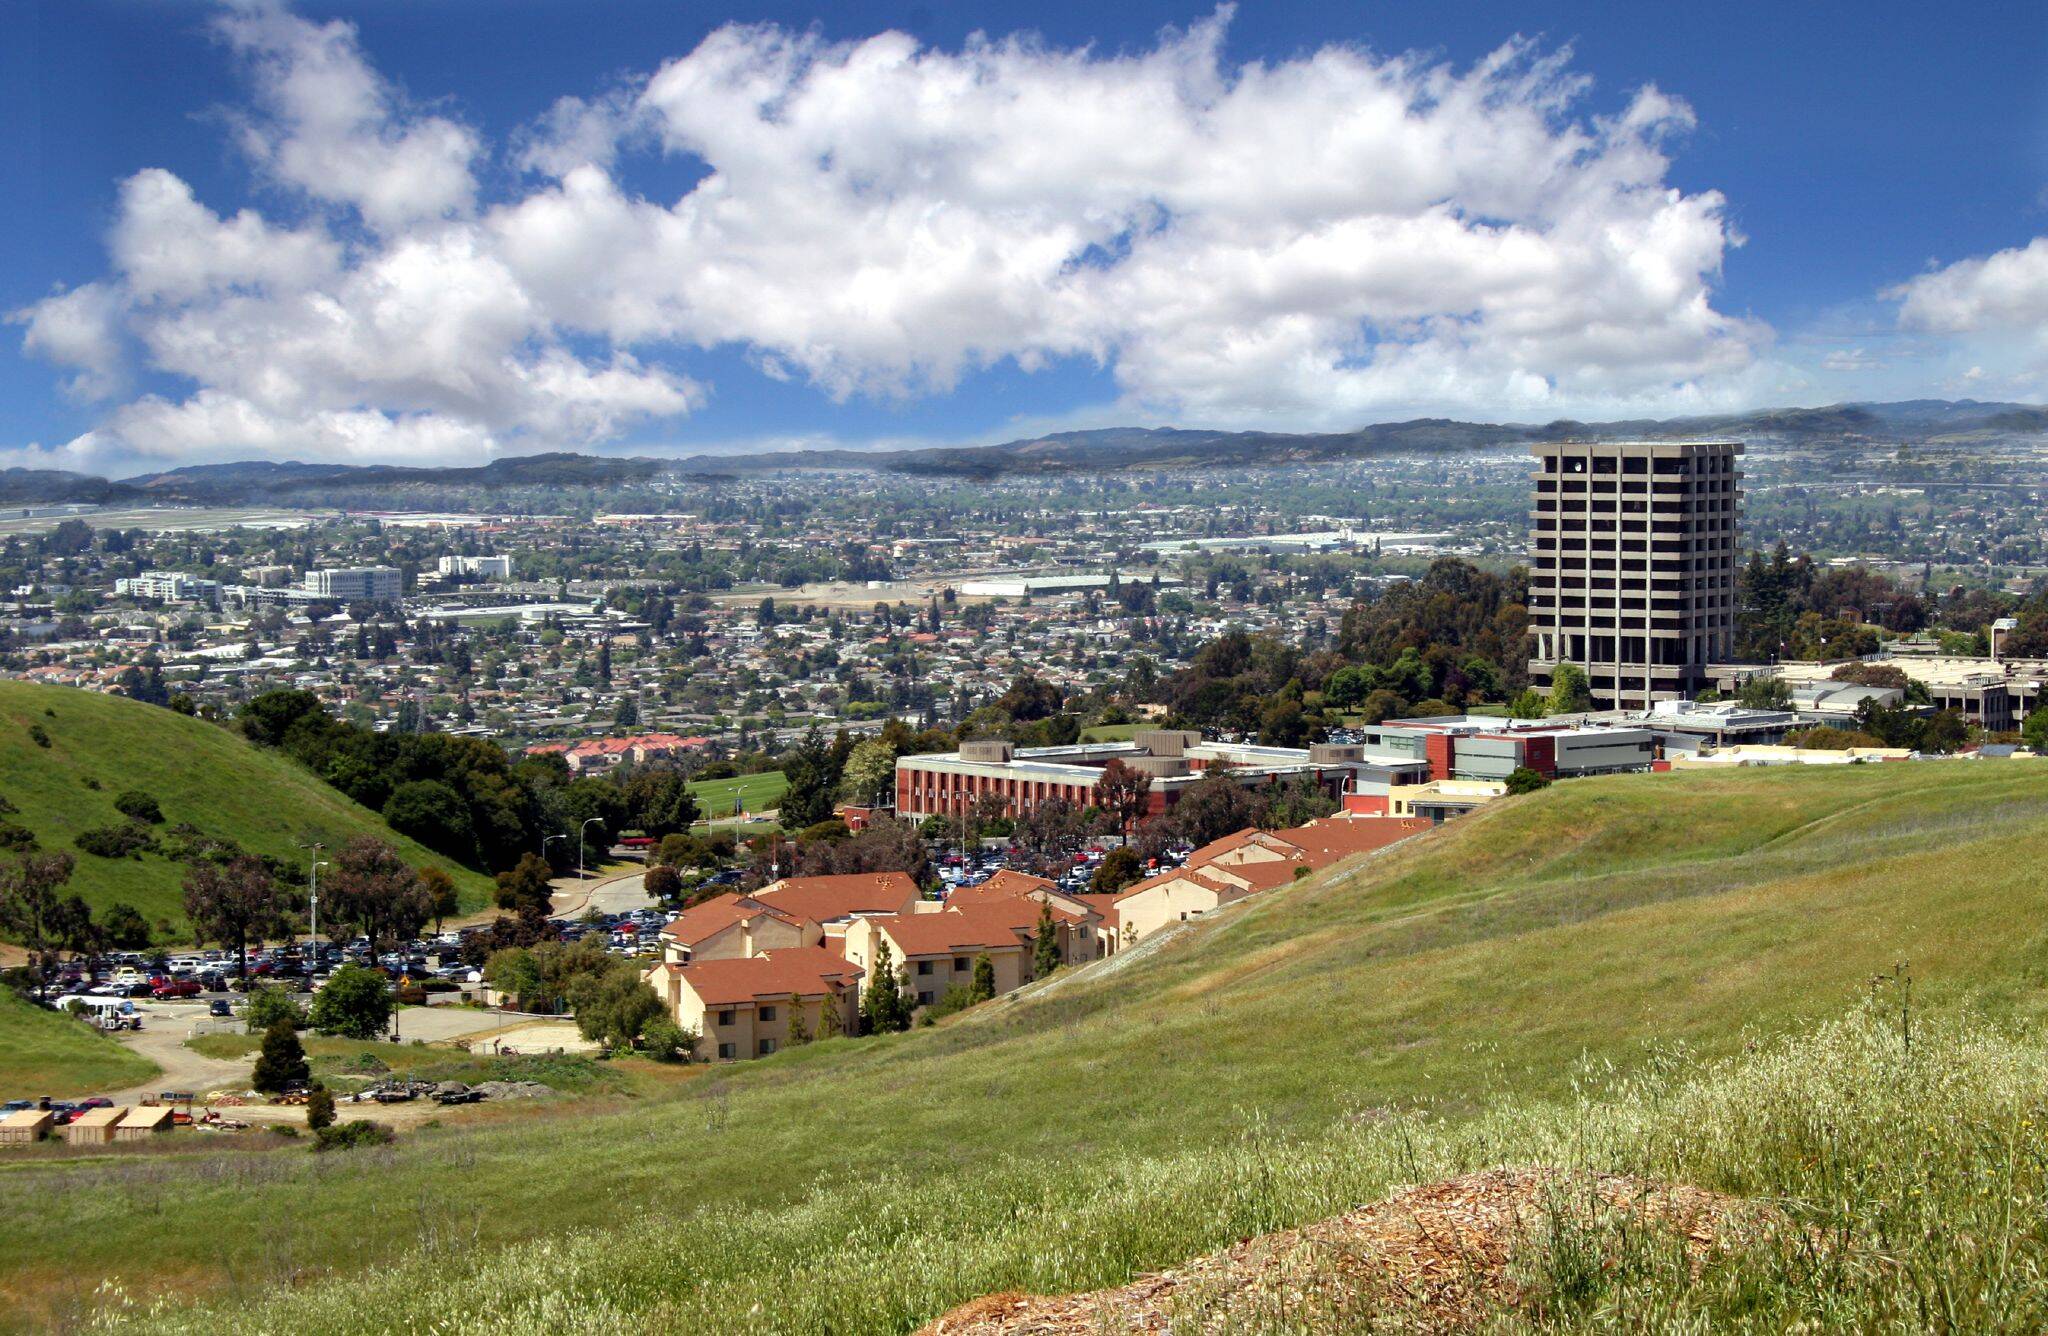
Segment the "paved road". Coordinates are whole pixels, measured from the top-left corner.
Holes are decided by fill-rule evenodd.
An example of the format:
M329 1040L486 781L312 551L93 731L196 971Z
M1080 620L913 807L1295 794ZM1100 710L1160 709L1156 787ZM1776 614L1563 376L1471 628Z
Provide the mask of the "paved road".
M617 914L651 906L656 902L644 889L644 873L636 871L600 881L594 879L579 885L572 880L565 885L558 883L554 898L556 908L552 917L559 921L575 921L594 908L602 913Z

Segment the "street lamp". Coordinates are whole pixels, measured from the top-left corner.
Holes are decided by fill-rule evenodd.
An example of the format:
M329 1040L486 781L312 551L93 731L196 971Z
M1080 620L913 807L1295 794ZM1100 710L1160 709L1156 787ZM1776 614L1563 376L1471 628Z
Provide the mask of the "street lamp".
M567 838L566 833L557 833L545 836L541 842L540 853L541 857L545 862L547 846L553 841Z
M588 825L602 822L603 817L594 817L584 820L578 831L579 850L578 865L578 874L579 882L585 878L585 843L585 837Z
M327 864L318 858L318 853L324 849L324 843L315 842L298 846L314 853L309 869L309 931L307 945L308 960L306 974L307 989L311 991L314 970L318 963L317 942L317 872L319 867Z

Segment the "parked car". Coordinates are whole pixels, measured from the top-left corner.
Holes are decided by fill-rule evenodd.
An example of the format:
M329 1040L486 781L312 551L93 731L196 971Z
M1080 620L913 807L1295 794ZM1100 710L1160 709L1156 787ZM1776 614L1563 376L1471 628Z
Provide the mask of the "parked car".
M227 1018L232 1017L233 1011L231 1005L226 999L215 999L209 1004L208 1013L210 1017Z
M173 980L157 985L150 995L157 1000L171 1000L198 996L205 990L197 980Z

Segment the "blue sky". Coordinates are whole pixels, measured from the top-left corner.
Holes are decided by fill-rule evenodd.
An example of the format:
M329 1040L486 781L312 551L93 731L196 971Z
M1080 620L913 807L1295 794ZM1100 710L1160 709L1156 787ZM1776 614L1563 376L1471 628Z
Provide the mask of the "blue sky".
M21 132L0 136L0 448L7 460L106 471L242 456L469 459L548 448L682 451L973 439L1124 421L1316 429L1423 413L1530 419L1926 395L2039 399L2048 353L2048 31L2037 6L1809 5L1409 5L700 5L476 0L225 8L147 0L0 0L0 114Z

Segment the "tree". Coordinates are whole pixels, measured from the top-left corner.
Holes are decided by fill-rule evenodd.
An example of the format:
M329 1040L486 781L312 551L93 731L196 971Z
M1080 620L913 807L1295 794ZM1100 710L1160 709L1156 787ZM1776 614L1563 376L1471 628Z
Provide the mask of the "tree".
M879 941L871 980L860 1005L864 1032L871 1034L905 1031L909 1028L913 1009L894 964L892 951L886 941Z
M654 866L647 871L643 878L643 885L647 895L662 903L671 903L680 898L683 891L681 877L673 866Z
M370 941L374 950L391 941L415 938L431 916L428 894L416 873L389 844L368 835L351 838L336 855L330 875L323 880L322 902L335 922L350 927Z
M625 789L628 812L627 820L647 836L656 839L687 832L700 818L699 807L683 775L671 768L638 772L628 780Z
M538 964L531 950L523 947L507 947L494 952L482 966L483 980L494 989L514 1000L519 1010L533 1010L547 1005L545 986Z
M309 1090L307 1102L307 1125L310 1130L317 1132L334 1124L336 1117L335 1101L332 1092L321 1083L315 1082Z
M841 777L839 795L843 801L860 806L873 805L885 799L893 787L896 767L896 749L887 742L877 739L867 739L856 745L849 755Z
M1013 838L1033 869L1043 872L1064 867L1085 835L1085 826L1079 810L1064 798L1054 797L1043 801L1016 820Z
M345 964L336 971L314 997L309 1017L312 1027L320 1033L365 1040L378 1038L388 1027L393 1008L391 991L383 975L355 964Z
M2037 753L2048 753L2048 708L2037 708L2026 717L2021 730L2022 738L2030 749Z
M459 912L459 894L453 878L440 868L429 866L419 869L418 878L425 891L429 910L437 932L441 931L445 920Z
M144 950L151 944L151 929L147 920L137 908L125 902L113 902L101 914L102 927L109 945L116 950Z
M1506 792L1510 795L1519 795L1537 791L1550 785L1551 779L1539 771L1526 766L1517 766L1505 780Z
M1190 788L1171 811L1173 824L1185 840L1198 846L1257 824L1258 808L1247 790L1225 771L1214 770Z
M841 1037L844 1032L841 1001L838 995L828 992L822 1003L817 1038L820 1041Z
M1553 669L1551 690L1547 707L1547 714L1558 715L1587 712L1594 708L1594 701L1586 673L1575 664L1560 663Z
M254 1034L266 1032L279 1021L287 1022L297 1029L305 1027L307 1023L304 1011L290 993L280 987L267 986L254 989L244 1009L244 1021L247 1032Z
M1119 833L1127 836L1132 825L1145 814L1151 786L1151 776L1117 758L1112 758L1106 764L1094 786L1092 794L1094 805L1117 818Z
M803 1000L797 993L792 993L786 1003L789 1016L786 1044L790 1047L798 1047L811 1043L812 1037L805 1014Z
M63 910L57 890L67 882L75 866L71 854L28 853L0 868L0 930L4 930L28 950L40 1000L56 964L56 952L61 939Z
M1309 775L1305 774L1267 791L1265 809L1260 824L1271 830L1303 825L1336 812L1342 805Z
M518 913L537 912L544 916L552 912L552 868L537 855L525 854L514 868L497 874L495 901L498 906Z
M1034 977L1043 978L1058 969L1061 963L1061 954L1057 939L1057 929L1050 900L1042 900L1036 926L1034 931L1033 966Z
M468 806L452 786L438 779L419 779L396 785L381 812L388 825L435 851L466 863L477 858L477 846Z
M621 963L604 975L582 975L570 990L580 1034L616 1052L633 1048L649 1024L666 1014L666 1007L653 988L641 980L637 970Z
M1515 719L1541 719L1547 714L1547 700L1542 694L1530 688L1525 688L1510 699L1507 706L1509 717Z
M1743 685L1738 694L1738 703L1747 708L1765 710L1783 710L1791 704L1792 694L1789 684L1779 677L1773 675L1754 679Z
M290 900L262 860L240 854L223 863L203 862L191 867L183 883L183 905L200 942L213 941L236 953L239 977L247 979L247 951L251 942L284 936L291 929Z
M801 830L831 816L832 793L837 781L826 745L819 730L813 726L793 751L783 767L789 785L779 802L780 823L787 830Z
M1142 864L1137 852L1129 847L1120 847L1109 852L1090 878L1090 891L1097 894L1115 894L1142 878Z
M972 979L972 992L976 1002L991 1000L995 995L995 977L991 958L984 952L977 955L974 963Z
M260 1052L252 1073L251 1084L256 1090L271 1094L282 1094L292 1085L305 1082L311 1074L303 1046L289 1021L280 1020L265 1031Z

